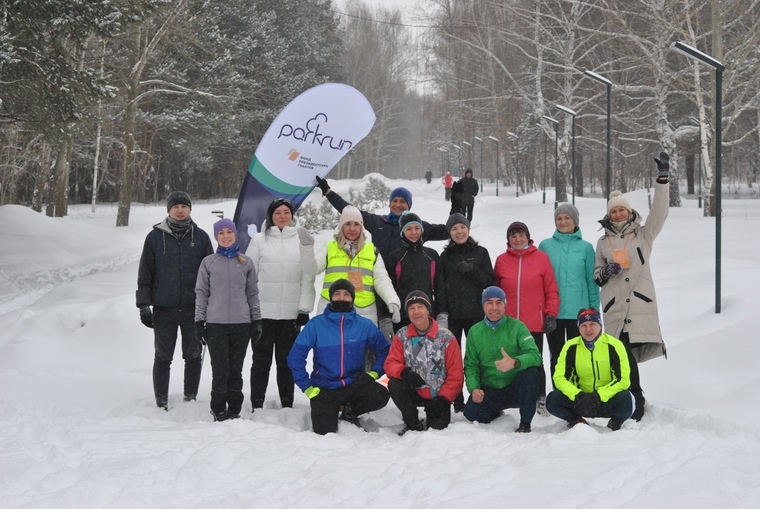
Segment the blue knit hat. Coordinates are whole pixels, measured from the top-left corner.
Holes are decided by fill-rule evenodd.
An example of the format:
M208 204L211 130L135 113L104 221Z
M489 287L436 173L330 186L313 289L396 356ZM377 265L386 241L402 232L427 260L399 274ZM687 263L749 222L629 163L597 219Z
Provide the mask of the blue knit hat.
M405 200L410 210L412 207L412 193L407 189L403 187L398 187L393 190L390 195L389 199L389 203L395 198L400 197Z
M482 306L489 300L496 298L502 301L506 304L506 295L504 291L500 287L496 286L490 286L483 291L482 296Z
M602 319L599 311L594 308L588 308L586 309L581 309L578 314L577 319L577 324L579 328L582 323L591 321L597 323L602 327Z
M218 238L219 233L223 228L227 228L231 229L237 238L237 230L235 225L233 221L227 218L223 218L216 222L213 226L214 238Z

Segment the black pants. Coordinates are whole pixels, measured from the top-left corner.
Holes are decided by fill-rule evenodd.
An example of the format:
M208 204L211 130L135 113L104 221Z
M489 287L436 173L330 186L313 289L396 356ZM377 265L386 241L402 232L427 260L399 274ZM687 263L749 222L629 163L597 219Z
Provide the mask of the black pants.
M168 393L170 377L170 370L176 345L178 328L181 332L182 342L182 355L185 363L184 372L184 393L185 397L195 398L198 392L202 367L202 345L195 335L194 321L195 309L194 305L185 307L153 307L154 333L154 344L155 352L153 368L153 382L156 401L159 406L165 406L168 400Z
M633 353L637 347L636 345L632 345L630 342L629 336L627 332L622 332L619 338L624 345L627 353L630 366L630 378L631 384L629 389L634 395L643 392L640 383L640 377L638 363Z
M580 335L576 319L557 319L557 329L546 335L547 339L547 343L550 355L550 374L553 387L556 388L553 379L557 361L565 342Z
M207 324L207 343L211 362L212 372L211 409L216 414L226 411L232 414L240 414L241 409L244 398L242 390L243 386L242 368L244 363L250 338L250 322L241 324Z
M252 345L252 363L250 375L251 393L251 398L254 409L262 407L264 401L269 379L269 374L272 363L273 352L277 371L276 376L280 400L282 407L292 407L294 395L294 384L292 372L287 364L287 357L298 333L298 329L295 325L295 320L281 320L263 319L262 324L262 337Z
M314 432L321 435L332 432L336 432L338 428L340 406L350 406L354 417L365 413L378 410L386 406L390 396L387 389L379 383L373 382L361 385L354 384L336 389L322 389L318 396L311 400L311 413L312 427Z
M473 217L474 201L473 203L467 204L462 204L462 214L466 216L469 222L470 221L471 222Z
M483 317L474 317L459 319L449 317L449 329L456 338L462 352L464 354L465 350L462 346L462 338L468 334L471 327L483 320ZM464 402L463 393L461 393L455 398L454 405L456 410L459 411L464 408Z
M543 346L544 332L531 332L531 336L532 335L540 353L541 353L541 363L538 367L539 371L539 397L546 397L546 374L545 369L543 363Z
M465 406L464 415L468 420L484 423L488 423L502 414L502 410L510 408L519 408L521 423L531 423L536 411L536 401L538 397L538 387L539 371L537 367L530 367L518 373L512 383L506 387L499 389L483 387L484 399L479 403L474 402L471 395Z
M398 378L389 378L388 385L388 389L391 397L397 407L401 412L404 423L411 427L419 421L418 412L418 407L424 407L426 415L427 424L429 428L438 429L444 429L449 425L451 418L450 404L444 411L438 411L430 405L431 401L420 396L414 388Z

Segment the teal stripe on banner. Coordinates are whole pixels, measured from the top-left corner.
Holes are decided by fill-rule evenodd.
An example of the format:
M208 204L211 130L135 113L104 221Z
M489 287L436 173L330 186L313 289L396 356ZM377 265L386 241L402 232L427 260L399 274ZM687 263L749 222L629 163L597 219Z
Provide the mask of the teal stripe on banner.
M296 197L310 194L314 186L295 186L281 180L274 175L254 156L247 172L270 192L275 195L286 197L292 200Z

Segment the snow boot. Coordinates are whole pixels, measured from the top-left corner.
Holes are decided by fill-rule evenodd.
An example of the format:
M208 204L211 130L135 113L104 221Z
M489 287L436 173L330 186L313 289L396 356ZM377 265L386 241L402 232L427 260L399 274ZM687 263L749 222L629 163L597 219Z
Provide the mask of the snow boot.
M610 419L607 424L606 427L613 431L617 431L621 429L621 423L618 422L613 419Z
M568 428L572 428L579 424L583 424L588 425L588 422L582 417L578 417L577 419L571 422L568 422L567 426Z
M213 410L209 412L212 414L214 422L221 422L227 420L229 417L227 411L215 412Z
M405 423L404 428L397 434L402 437L406 433L410 431L424 431L425 427L424 424L424 420L417 419L417 421L409 424Z
M531 433L531 424L529 423L524 422L520 422L519 427L514 431L517 433Z

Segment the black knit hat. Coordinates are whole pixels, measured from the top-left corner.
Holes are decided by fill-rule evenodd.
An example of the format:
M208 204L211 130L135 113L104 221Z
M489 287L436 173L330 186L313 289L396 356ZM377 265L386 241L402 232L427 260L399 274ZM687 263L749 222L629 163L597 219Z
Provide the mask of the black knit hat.
M428 310L429 314L432 314L432 307L431 300L428 295L423 292L418 290L414 290L408 294L405 301L404 305L408 315L408 309L410 305L417 303L423 304Z
M417 214L408 211L404 211L399 220L399 233L403 238L405 228L411 224L415 224L419 225L421 230L424 232L424 227L421 220Z
M328 292L331 300L332 301L333 294L340 289L348 291L351 294L352 303L355 298L355 289L352 283L345 279L338 279L330 285Z
M283 198L278 198L271 202L268 208L266 218L268 229L274 225L273 218L273 214L276 209L283 205L287 206L292 215L293 213L293 206L291 202L287 199Z
M190 196L186 192L180 191L173 191L167 198L167 213L174 205L185 205L192 209L192 205Z

